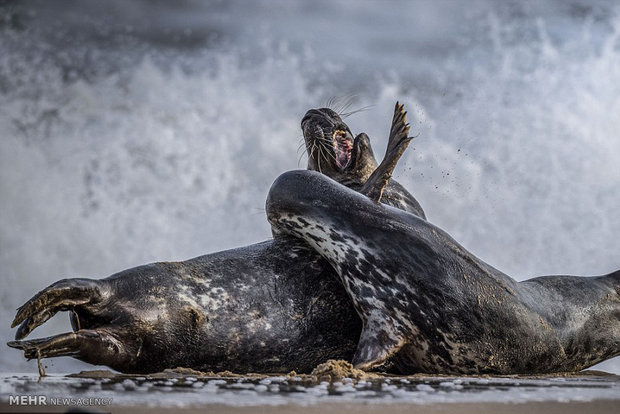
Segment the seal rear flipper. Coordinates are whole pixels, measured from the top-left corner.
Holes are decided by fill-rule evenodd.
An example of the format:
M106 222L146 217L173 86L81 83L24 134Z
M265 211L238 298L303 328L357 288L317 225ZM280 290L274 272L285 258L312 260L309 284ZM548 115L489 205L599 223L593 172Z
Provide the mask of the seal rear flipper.
M409 143L414 138L408 136L409 130L409 124L406 123L406 113L402 104L396 102L388 144L384 158L380 164L371 175L359 192L375 201L380 202L384 191L392 175L394 169L398 161L406 149Z
M395 337L392 332L384 329L369 329L364 327L361 334L357 349L352 362L356 369L368 370L383 365L388 359L401 349L405 342L404 338Z

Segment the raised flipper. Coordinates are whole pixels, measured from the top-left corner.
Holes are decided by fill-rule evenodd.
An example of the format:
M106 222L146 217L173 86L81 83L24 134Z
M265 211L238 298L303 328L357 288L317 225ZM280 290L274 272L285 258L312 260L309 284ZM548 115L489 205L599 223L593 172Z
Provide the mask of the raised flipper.
M21 324L16 333L15 339L22 339L29 335L36 327L41 325L53 316L59 311L65 311L77 306L82 306L95 305L103 300L104 295L99 285L96 281L87 279L64 279L53 284L38 293L21 307L17 310L17 314L11 325L12 329L19 324Z
M409 130L409 124L406 123L406 112L403 105L397 102L395 106L388 144L384 158L381 163L371 175L359 192L375 201L380 202L384 191L392 175L394 168L410 142L414 138L408 136Z

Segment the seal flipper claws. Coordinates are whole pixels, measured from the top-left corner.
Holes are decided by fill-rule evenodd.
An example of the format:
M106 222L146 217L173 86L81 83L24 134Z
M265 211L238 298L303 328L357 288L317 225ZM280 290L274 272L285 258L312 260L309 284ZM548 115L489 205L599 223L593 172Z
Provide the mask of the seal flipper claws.
M17 310L17 314L11 325L12 328L20 324L21 325L16 334L15 338L19 340L24 338L28 335L38 326L44 323L59 311L66 310L71 307L90 304L95 304L101 301L103 297L100 287L100 285L97 281L86 279L64 279L53 284L38 293Z
M406 121L406 117L407 113L404 109L404 105L397 101L395 105L394 113L388 141L388 146L386 150L386 159L388 154L394 150L400 145L400 141L404 139L410 140L414 138L408 136L410 126Z
M409 143L414 138L408 136L409 130L409 124L406 123L406 113L402 104L397 102L395 106L391 129L388 144L384 158L381 163L371 175L359 192L375 201L380 202L384 191L392 175L394 169L398 161L406 149Z
M109 358L111 357L118 361L122 361L123 351L122 345L118 341L111 333L103 330L83 330L76 332L71 332L57 335L45 338L22 341L11 341L6 344L10 347L20 349L24 351L24 355L28 360L39 358L47 358L63 356L71 356L86 362L98 365L110 363Z
M36 327L41 325L51 318L56 312L46 309L29 317L25 319L19 327L15 335L15 340L20 340L24 338L30 334Z

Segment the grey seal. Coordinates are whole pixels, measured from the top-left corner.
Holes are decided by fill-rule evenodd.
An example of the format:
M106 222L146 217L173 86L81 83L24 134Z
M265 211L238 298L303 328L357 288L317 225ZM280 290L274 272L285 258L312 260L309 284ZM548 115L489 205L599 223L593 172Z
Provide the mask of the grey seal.
M18 310L13 326L20 324L15 339L23 339L35 328L60 311L70 311L73 331L47 338L9 342L9 346L23 350L27 359L70 356L95 365L106 365L123 373L153 373L169 368L186 367L204 371L267 372L309 372L312 368L330 358L351 359L362 325L330 267L320 256L298 241L281 236L276 239L241 248L210 254L182 262L161 262L126 270L101 280L80 278L60 280L38 293Z
M378 202L396 162L410 140L404 128L401 134L392 136L384 160L358 193L313 171L293 171L282 174L271 187L266 204L266 211L274 232L301 238L326 259L336 271L363 322L363 328L353 362L357 368L370 369L388 363L402 373L489 374L544 373L566 371L578 371L620 354L620 271L598 277L546 276L518 282L474 256L442 229L415 215Z
M328 262L302 241L281 234L275 239L249 246L203 256L182 262L161 262L129 269L100 280L82 278L61 280L42 290L19 308L12 327L19 326L14 340L8 346L23 350L26 359L70 356L95 365L106 365L125 373L148 373L181 366L205 371L268 372L309 372L317 365L329 359L352 359L361 331L361 323L345 291ZM22 340L60 310L70 312L73 331L46 338ZM356 168L367 169L364 163L366 146L357 152ZM396 105L394 123L405 123L405 115L402 106ZM354 181L357 173L352 168L344 175ZM303 124L321 121L320 116Z

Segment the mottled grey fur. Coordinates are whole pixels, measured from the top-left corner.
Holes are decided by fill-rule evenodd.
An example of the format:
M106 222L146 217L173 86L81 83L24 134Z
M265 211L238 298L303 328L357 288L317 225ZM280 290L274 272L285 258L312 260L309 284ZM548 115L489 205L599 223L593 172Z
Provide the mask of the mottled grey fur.
M474 256L441 229L415 215L376 202L313 171L293 171L282 174L274 183L267 199L267 214L273 228L280 234L291 234L304 240L333 265L352 300L364 326L354 360L356 367L367 369L389 362L403 373L502 374L577 371L620 354L620 271L601 277L549 276L518 282Z

